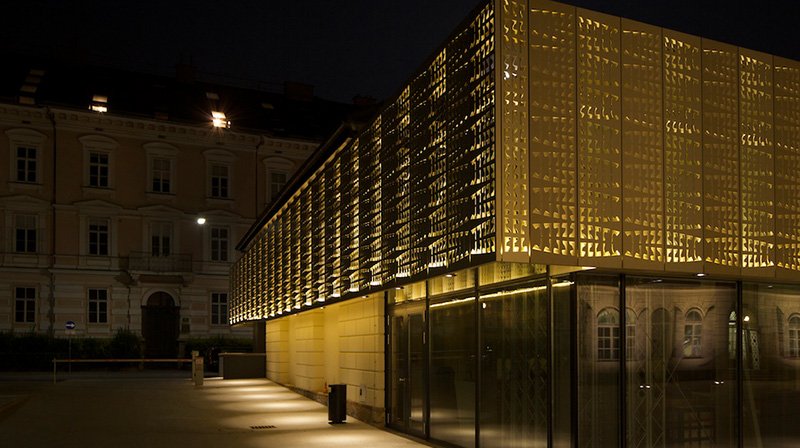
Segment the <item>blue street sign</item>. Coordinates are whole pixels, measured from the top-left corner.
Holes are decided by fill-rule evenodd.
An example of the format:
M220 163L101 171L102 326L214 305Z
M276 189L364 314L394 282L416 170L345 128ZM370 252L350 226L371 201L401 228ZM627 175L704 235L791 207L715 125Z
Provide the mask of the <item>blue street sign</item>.
M73 321L67 321L65 325L65 328L68 330L74 330L76 327L76 323Z

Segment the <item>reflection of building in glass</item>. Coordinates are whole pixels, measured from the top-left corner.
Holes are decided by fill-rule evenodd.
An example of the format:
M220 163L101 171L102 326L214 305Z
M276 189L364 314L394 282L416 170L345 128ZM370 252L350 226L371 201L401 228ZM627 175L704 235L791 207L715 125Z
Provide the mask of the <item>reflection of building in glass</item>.
M415 435L460 446L651 447L726 446L793 446L800 442L800 361L797 357L800 326L800 181L800 63L546 0L506 0L481 6L430 61L371 122L343 126L325 144L283 202L264 212L239 246L246 253L233 269L233 322L267 320L268 377L311 393L324 393L326 384L347 383L350 413Z

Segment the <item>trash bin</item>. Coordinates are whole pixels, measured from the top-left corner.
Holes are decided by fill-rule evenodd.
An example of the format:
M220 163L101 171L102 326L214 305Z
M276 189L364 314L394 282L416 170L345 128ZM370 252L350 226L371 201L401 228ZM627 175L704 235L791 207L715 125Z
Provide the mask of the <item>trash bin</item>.
M346 384L329 384L328 405L328 416L330 423L343 423L346 418Z

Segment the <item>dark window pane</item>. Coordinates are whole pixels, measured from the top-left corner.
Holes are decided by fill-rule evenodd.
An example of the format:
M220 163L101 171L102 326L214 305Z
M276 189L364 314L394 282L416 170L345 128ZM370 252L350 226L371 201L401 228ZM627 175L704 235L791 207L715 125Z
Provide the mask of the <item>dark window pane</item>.
M744 374L744 409L743 420L745 432L744 446L783 447L796 447L800 436L800 427L797 423L797 417L800 413L800 364L796 358L799 319L800 287L784 285L745 284L743 292L742 327L742 346Z
M548 308L547 291L543 283L515 291L504 291L481 295L481 365L482 371L481 446L547 446L548 374Z
M579 440L578 447L610 447L619 445L619 363L613 360L619 356L619 294L618 279L614 277L584 275L578 277L577 293L578 297L578 367L579 371L577 404Z
M476 385L475 320L475 298L466 301L431 305L430 314L431 341L430 348L431 357L430 412L430 431L433 438L465 447L473 447L475 443L475 389Z

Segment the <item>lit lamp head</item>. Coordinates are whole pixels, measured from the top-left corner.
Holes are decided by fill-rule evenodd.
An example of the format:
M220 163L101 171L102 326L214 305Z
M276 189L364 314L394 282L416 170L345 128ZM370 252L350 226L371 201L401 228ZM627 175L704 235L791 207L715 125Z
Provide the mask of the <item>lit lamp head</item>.
M200 225L204 225L206 222L206 218L202 217L198 217L196 220L197 224Z

